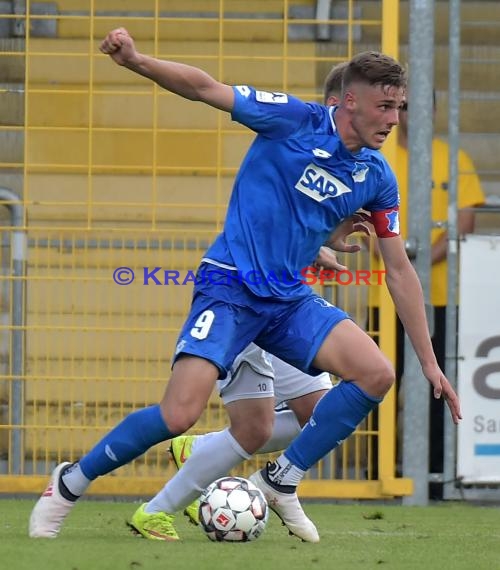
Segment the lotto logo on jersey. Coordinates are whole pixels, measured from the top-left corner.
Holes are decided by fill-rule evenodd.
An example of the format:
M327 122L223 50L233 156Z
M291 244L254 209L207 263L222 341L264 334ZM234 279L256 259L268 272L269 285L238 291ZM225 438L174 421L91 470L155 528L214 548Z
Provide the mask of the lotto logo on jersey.
M255 96L256 94L256 100L263 103L279 104L283 104L288 102L288 97L286 94L278 92L272 92L256 91Z
M329 198L334 198L353 191L338 179L323 169L314 164L310 163L305 169L295 187L298 190L316 201L321 202Z

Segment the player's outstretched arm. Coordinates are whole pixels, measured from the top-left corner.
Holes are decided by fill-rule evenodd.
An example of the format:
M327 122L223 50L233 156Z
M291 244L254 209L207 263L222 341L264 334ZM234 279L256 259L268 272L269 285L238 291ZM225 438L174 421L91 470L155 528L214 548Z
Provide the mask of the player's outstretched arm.
M126 67L132 71L152 80L165 89L190 100L204 102L214 107L229 112L233 109L234 95L232 87L219 82L200 69L184 64L161 60L139 53L136 49L133 39L125 28L118 28L108 33L100 45L101 52L108 55L119 65Z
M435 398L443 397L446 401L451 413L454 422L458 423L461 418L460 403L457 395L439 367L435 357L429 333L424 304L422 289L417 275L405 252L403 240L398 236L387 238L379 239L379 245L386 271L386 282L400 318L410 339L421 364L423 373L432 385Z

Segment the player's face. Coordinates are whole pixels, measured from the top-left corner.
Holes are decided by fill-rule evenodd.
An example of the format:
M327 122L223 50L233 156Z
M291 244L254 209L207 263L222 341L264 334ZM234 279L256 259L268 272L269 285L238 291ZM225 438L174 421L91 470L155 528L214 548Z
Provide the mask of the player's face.
M397 126L399 122L399 109L405 98L405 90L401 87L377 85L372 86L363 83L359 83L351 86L345 98L346 106L350 111L350 120L351 134L353 138L353 149L357 144L359 148L364 146L375 150L380 149L387 138L393 127Z

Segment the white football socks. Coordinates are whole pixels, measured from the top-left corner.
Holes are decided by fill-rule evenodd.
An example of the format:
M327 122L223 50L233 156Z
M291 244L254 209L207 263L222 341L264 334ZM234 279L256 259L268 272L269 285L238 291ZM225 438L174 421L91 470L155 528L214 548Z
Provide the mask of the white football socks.
M182 468L146 506L145 511L149 513L165 512L172 514L186 507L193 501L198 498L202 491L213 481L228 474L231 469L250 456L239 444L228 430L213 432L195 437L192 448L192 454L184 464ZM300 433L301 429L294 413L290 410L275 412L275 418L272 436L268 441L257 453L267 453L285 449L292 440Z
M294 413L290 410L282 410L284 411L275 412L273 430L271 437L256 453L269 453L286 449L290 443L300 433L301 428ZM202 445L221 432L212 432L205 434L195 436L192 446L192 453L198 445Z
M297 487L304 476L305 472L293 464L283 455L283 454L272 463L267 466L267 473L269 480L278 485L286 486Z
M274 423L272 435L265 445L260 448L256 453L268 453L282 450L287 448L290 443L300 433L301 428L294 413L290 410L284 410L279 412L275 412L274 418Z
M183 509L195 500L208 485L215 480L226 475L234 467L251 456L243 450L243 449L229 432L229 429L213 433L202 445L198 442L191 455L184 464L182 468L145 507L146 513L153 513L164 512L172 514Z

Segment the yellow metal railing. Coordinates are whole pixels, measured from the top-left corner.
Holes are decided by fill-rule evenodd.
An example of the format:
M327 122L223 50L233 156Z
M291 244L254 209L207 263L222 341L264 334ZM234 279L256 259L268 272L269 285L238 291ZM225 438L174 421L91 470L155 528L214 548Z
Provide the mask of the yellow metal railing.
M288 91L304 99L321 100L322 81L330 66L364 49L380 49L397 57L398 0L376 2L346 1L345 16L331 18L332 30L344 29L347 40L315 41L314 0L60 0L57 14L37 14L28 0L26 16L1 13L0 18L26 30L25 36L1 41L0 61L16 80L5 84L0 93L13 112L0 115L0 167L22 199L27 243L25 362L21 472L12 471L10 390L13 377L9 364L0 369L0 397L5 411L0 419L0 487L5 492L40 491L55 462L79 458L95 441L130 410L159 400L167 379L176 336L189 307L191 286L140 284L142 267L158 267L186 272L195 268L206 246L222 227L232 179L253 136L222 113L195 103L183 101L114 64L97 49L106 31L122 24L130 30L140 50L165 59L178 60L198 66L229 84L250 83L269 90ZM304 496L379 497L409 493L410 482L395 478L395 400L391 393L380 409L377 426L370 417L343 446L320 463L300 488ZM152 494L173 472L161 445L116 474L94 482L93 493ZM334 284L322 291L351 313L360 324L366 324L366 286L340 287ZM394 357L394 317L389 298L384 294L381 314L380 343L387 355ZM220 429L227 419L215 394L194 432ZM128 267L136 272L136 281L125 288L112 281L116 267ZM261 456L237 471L245 474L268 458ZM0 332L7 337L12 333L12 326L5 317ZM4 270L0 282L6 289L14 277ZM367 256L359 255L353 264L366 269ZM48 38L40 31L43 23L53 25ZM3 302L5 316L11 309L7 295ZM7 236L11 233L7 220L2 228ZM386 151L393 152L393 138Z

